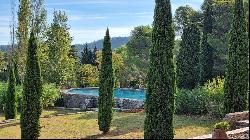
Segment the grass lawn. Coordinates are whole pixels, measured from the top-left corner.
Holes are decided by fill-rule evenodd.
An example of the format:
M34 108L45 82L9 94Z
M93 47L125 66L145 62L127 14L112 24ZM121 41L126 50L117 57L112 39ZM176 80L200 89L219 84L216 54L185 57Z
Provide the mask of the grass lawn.
M91 139L100 138L105 138L116 139L114 138L123 139L134 139L143 138L143 132L144 120L145 116L144 113L131 113L115 112L112 124L111 130L108 134L104 135L99 131L97 121L97 112L85 112L81 114L62 116L57 116L50 118L40 118L42 128L40 138L82 138L86 139L91 138ZM175 123L174 121L175 129L175 138L190 138L201 135L211 133L213 124L217 122L218 120L213 119L205 117L189 116L175 116ZM8 124L0 125L0 139L15 138L20 138L20 123L15 122ZM53 109L49 110L44 110L42 115L47 115L61 113L70 112L67 110L58 110ZM4 120L4 116L0 113L0 120Z

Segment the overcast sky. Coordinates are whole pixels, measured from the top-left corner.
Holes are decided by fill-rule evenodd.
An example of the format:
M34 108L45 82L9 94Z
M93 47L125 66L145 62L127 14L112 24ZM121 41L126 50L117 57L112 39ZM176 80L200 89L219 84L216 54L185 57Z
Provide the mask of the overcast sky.
M53 17L53 10L61 10L65 11L69 19L68 24L70 28L70 32L73 39L72 44L82 44L86 42L93 42L91 41L102 39L105 33L106 27L110 27L110 33L112 37L125 36L129 36L131 31L135 26L142 25L151 25L153 21L154 4L154 0L45 0L45 7L48 12L47 20L48 24L52 21ZM10 31L9 27L11 11L10 8L10 0L0 0L0 45L5 45L9 43L10 37ZM172 8L173 13L177 7L184 5L189 5L198 11L203 0L171 0ZM16 7L19 5L18 0L16 0ZM15 10L17 11L17 7Z

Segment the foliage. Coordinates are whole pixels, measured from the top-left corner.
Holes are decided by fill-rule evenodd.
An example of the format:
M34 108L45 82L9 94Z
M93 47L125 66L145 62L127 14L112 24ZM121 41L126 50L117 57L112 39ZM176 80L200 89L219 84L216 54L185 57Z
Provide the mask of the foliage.
M7 53L5 53L1 51L0 52L0 81L7 81Z
M112 108L114 104L113 98L114 78L113 73L112 56L111 43L110 38L109 31L107 28L106 34L104 38L104 41L103 45L102 54L101 69L99 79L99 88L98 107L98 120L99 130L102 131L104 132L102 133L107 133L110 129L110 127L113 115Z
M43 85L42 100L42 104L44 108L52 106L54 106L55 101L60 97L60 91L58 87L54 84L45 84Z
M199 64L199 58L200 38L200 32L197 26L198 25L192 24L185 28L183 33L182 38L181 44L178 56L177 57L177 66L176 70L177 74L177 87L180 88L189 89L193 89L198 85L199 73L198 62Z
M79 66L79 67L77 71L77 86L80 87L97 87L98 85L98 79L99 75L98 74L99 72L96 66L93 66L89 64L87 64L83 65Z
M35 34L38 38L38 50L39 57L42 52L39 51L41 50L44 43L46 24L47 13L45 9L44 0L20 0L19 8L17 13L18 17L18 25L16 33L17 41L17 46L18 46L15 50L15 55L14 53L15 60L14 60L17 64L18 77L22 82L24 78L24 76L25 69L27 54L28 44L30 28L32 26Z
M69 53L69 57L76 60L77 63L78 61L77 50L75 45L72 45L70 50Z
M93 49L93 53L90 48L89 49L87 43L86 42L83 52L81 52L81 63L82 65L86 64L90 64L95 66L97 65L96 60L97 62L97 51L98 51L96 47Z
M188 5L184 5L186 6L181 6L176 9L174 17L174 21L175 29L177 33L177 35L181 35L183 30L183 29L192 24L196 24L200 23L202 17L202 13L193 9L193 8Z
M55 84L44 84L43 87L42 99L42 103L43 107L46 107L55 106L56 102L61 96L59 89ZM0 112L3 111L3 105L5 104L4 97L6 95L7 89L7 83L0 82ZM16 90L17 106L17 111L20 112L21 112L22 97L23 87L22 85L18 85L17 87L16 85Z
M4 107L5 118L6 120L10 119L14 119L16 118L17 110L17 104L16 87L16 81L15 77L14 72L13 64L9 64L8 67L8 86L6 94L5 109Z
M211 35L210 33L207 40L213 49L213 54L214 66L212 72L213 70L213 77L220 76L225 76L226 67L228 58L228 52L229 34L231 25L233 22L233 3L223 4L218 4L214 2L216 1L211 1L212 3L211 12L213 27ZM249 12L248 0L244 0L244 13L248 14ZM202 6L202 10L205 11L205 9L209 3L207 1L209 0L205 0ZM246 20L246 21L248 25L249 20ZM250 18L246 15L246 19Z
M213 78L212 72L213 70L214 61L213 60L213 49L211 45L207 42L207 33L203 32L203 35L200 49L199 64L199 83L201 86L205 84L205 82Z
M234 12L234 16L232 25L230 33L230 38L228 56L229 54L227 69L225 85L225 113L238 112L243 111L247 109L247 97L249 89L249 46L248 41L247 28L243 6L243 0L236 0L235 3Z
M174 105L176 89L176 84L175 70L174 66L173 57L174 41L175 37L172 18L171 7L170 0L156 0L156 2L154 18L152 36L152 46L150 50L150 61L148 77L148 81L146 98L145 107L146 116L144 130L144 139L174 139L173 124Z
M192 90L188 90L182 89L177 90L176 99L176 114L195 115L209 115L216 118L223 117L223 103L224 95L223 97L224 91L224 79L217 77L205 83L203 87L198 87Z
M214 64L213 57L213 51L212 47L208 42L208 36L212 31L213 27L212 12L212 0L208 0L204 2L208 4L205 5L204 12L203 29L203 33L201 45L200 49L199 68L200 69L199 74L199 83L200 85L204 85L205 82L211 79L212 79L213 68Z
M6 86L7 88L7 84L2 82L0 82L0 112L3 112L4 108L5 100L5 95L7 90Z
M18 48L15 55L17 56L15 61L17 62L19 71L21 78L22 79L23 79L25 70L25 66L27 51L28 42L29 38L29 34L28 34L30 26L31 14L31 0L20 0L20 3L19 8L17 13L18 17L18 24L16 36L17 36L17 40Z
M48 38L46 41L46 45L48 46L47 53L48 53L48 57L47 61L43 62L43 73L42 71L44 81L47 83L55 83L56 85L67 86L74 86L75 84L75 67L76 61L74 58L70 57L69 56L71 48L71 43L72 39L70 36L69 32L69 28L67 27L67 23L68 19L66 14L63 12L59 11L55 11L54 13L54 17L53 22L49 28L48 33L47 31Z
M176 111L175 109L176 114L189 115L202 115L207 113L208 112L207 103L209 102L208 98L209 98L207 94L203 93L203 91L201 88L197 88L192 90L181 89L177 90L176 99Z
M22 108L20 122L21 126L21 138L24 139L36 139L39 137L40 133L40 127L39 118L41 114L42 110L41 98L42 94L42 84L40 66L37 51L38 45L36 41L37 39L35 36L33 30L30 35L27 58L26 69L24 80L23 90L22 103Z
M120 79L122 76L122 74L121 74L124 68L124 60L121 54L117 53L114 50L112 53L112 64L114 76L115 87L119 87L120 83ZM97 58L96 63L98 64L97 66L99 70L101 69L102 53L101 51L98 51L96 55L98 56L96 56ZM125 76L124 74L123 76ZM126 78L128 78L127 76Z
M229 125L230 126L228 122L227 121L223 121L218 123L217 122L214 126L214 129L220 129L225 130L229 129Z
M137 26L139 27L135 27L131 32L131 36L128 43L127 44L128 57L125 61L126 65L127 65L129 73L127 76L132 78L128 80L130 81L134 81L138 82L142 81L142 83L141 84L145 86L146 84L146 76L149 64L149 51L152 41L151 42L152 28L149 26ZM128 75L133 75L131 76Z

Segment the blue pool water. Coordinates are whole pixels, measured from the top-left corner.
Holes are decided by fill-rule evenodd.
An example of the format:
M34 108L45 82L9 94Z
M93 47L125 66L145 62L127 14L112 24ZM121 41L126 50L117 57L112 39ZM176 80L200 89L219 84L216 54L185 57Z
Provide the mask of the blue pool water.
M145 98L145 91L143 90L126 89L115 89L114 92L114 98L124 98L129 99L144 100ZM67 93L72 94L82 94L87 95L98 96L99 94L98 88L81 88L77 89L72 89L67 92Z

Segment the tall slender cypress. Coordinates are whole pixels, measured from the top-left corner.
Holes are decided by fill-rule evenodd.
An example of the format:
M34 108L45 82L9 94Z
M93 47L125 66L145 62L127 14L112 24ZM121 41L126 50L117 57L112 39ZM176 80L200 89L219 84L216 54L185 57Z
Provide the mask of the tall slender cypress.
M22 109L20 122L21 126L21 138L24 139L36 139L39 137L40 133L40 127L39 118L41 114L42 110L41 100L42 90L42 85L40 68L37 51L38 43L37 45L37 40L34 34L33 30L32 29L30 36L28 50L27 58L25 75L24 80L23 90Z
M198 67L199 59L200 37L200 33L199 29L196 24L192 24L184 28L182 38L181 45L179 53L177 57L177 70L176 68L177 74L177 84L178 88L191 89L195 88L198 84L199 76L199 71Z
M106 133L109 131L112 119L113 114L112 112L112 108L114 104L113 97L114 80L112 62L112 54L111 43L110 38L109 31L107 28L106 35L104 38L102 53L102 58L100 75L99 80L99 89L98 108L98 120L99 130L102 131L104 132L102 133Z
M144 130L144 139L174 139L173 124L174 104L176 89L176 81L174 64L173 60L173 56L174 40L175 36L173 26L170 0L155 0L156 4L155 9L152 36L152 45L150 53L150 64L148 76L148 84L146 98L145 106L146 116Z
M213 57L213 50L212 46L208 43L208 36L212 31L213 26L212 25L212 0L208 0L206 1L207 3L205 9L203 25L203 30L202 41L200 49L199 68L200 69L199 76L199 83L200 85L204 85L207 81L212 79L213 75L213 68L214 64Z
M97 66L96 59L97 61L97 51L98 51L95 45L92 56L92 65Z
M16 118L17 110L16 94L15 92L16 82L15 78L14 69L12 64L9 64L8 67L8 88L6 94L5 111L5 117L6 121L8 119L14 119Z
M248 42L247 27L245 19L245 13L243 7L243 0L237 0L235 1L234 12L234 16L230 34L229 50L228 53L229 57L228 62L225 83L225 103L224 105L225 109L225 113L236 112L243 111L247 109L247 97L249 86L249 47Z

